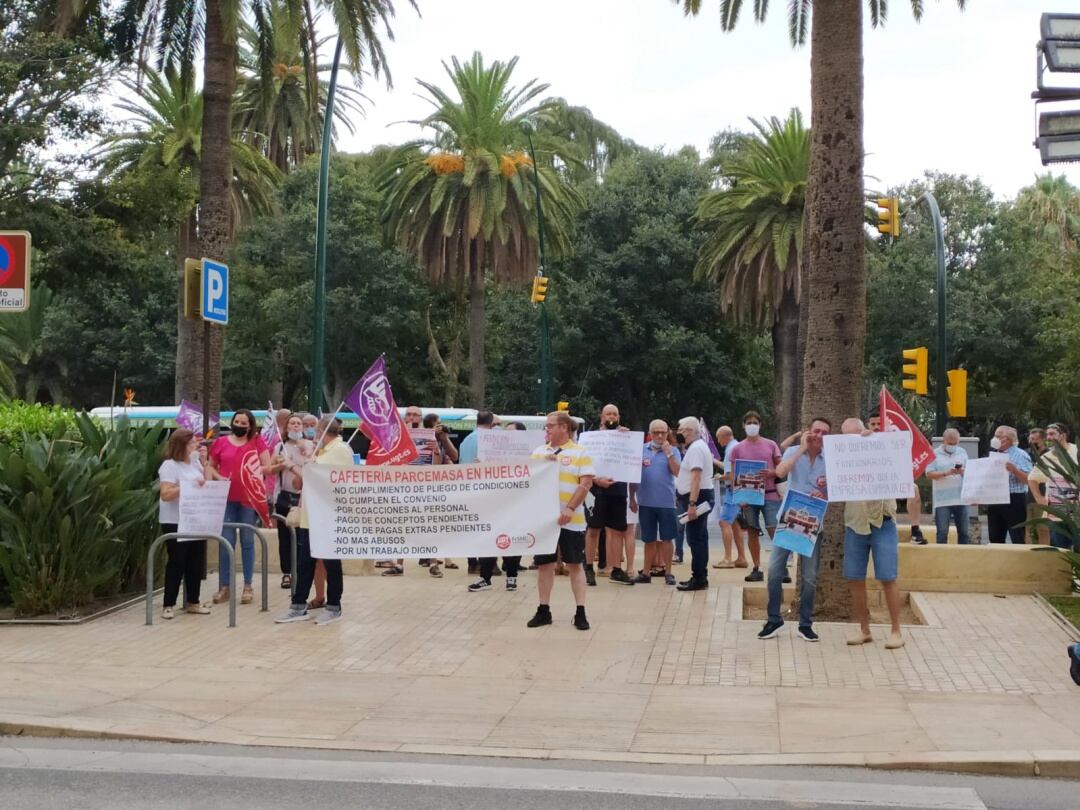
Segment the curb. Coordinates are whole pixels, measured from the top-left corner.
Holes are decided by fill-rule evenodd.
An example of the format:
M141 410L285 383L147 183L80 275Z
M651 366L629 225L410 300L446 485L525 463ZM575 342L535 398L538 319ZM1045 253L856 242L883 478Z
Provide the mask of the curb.
M460 756L547 761L569 760L653 765L734 766L863 767L876 770L894 770L1020 777L1041 777L1080 780L1080 750L937 751L894 753L875 752L762 754L704 754L661 752L630 752L563 749L536 749L407 743L381 746L352 742L303 740L301 744L291 745L279 739L269 742L255 739L241 743L253 747L285 748L451 756ZM173 735L168 736L104 730L78 729L35 723L0 721L0 736L145 741L171 743L241 744L193 736Z

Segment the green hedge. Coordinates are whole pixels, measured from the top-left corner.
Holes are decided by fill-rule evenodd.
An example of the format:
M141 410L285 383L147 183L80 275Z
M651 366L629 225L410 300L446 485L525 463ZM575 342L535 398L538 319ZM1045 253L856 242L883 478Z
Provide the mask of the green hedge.
M25 436L52 436L57 429L63 428L65 433L74 430L76 426L76 414L74 410L54 406L27 403L19 400L0 403L0 445L16 448L21 447Z

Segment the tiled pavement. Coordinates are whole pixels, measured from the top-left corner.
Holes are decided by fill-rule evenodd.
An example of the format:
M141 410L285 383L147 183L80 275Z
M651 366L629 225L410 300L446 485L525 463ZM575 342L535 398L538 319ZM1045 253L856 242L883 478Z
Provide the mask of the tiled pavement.
M603 580L588 592L591 632L571 628L572 602L567 579L558 577L553 602L554 626L533 631L524 626L536 604L535 573L523 573L517 593L507 593L500 578L491 591L470 595L463 570L433 581L413 565L405 578L347 578L344 621L322 629L309 622L276 627L271 618L287 604L285 591L274 590L269 614L252 605L238 607L238 628L227 629L221 607L208 617L183 615L147 628L139 606L80 627L0 627L0 724L160 738L390 750L483 752L541 756L569 755L697 761L709 754L840 754L862 757L873 752L992 752L1055 749L1080 753L1080 692L1067 679L1064 649L1070 638L1033 597L924 593L918 597L930 624L907 629L908 645L893 653L881 645L847 648L844 625L820 624L821 644L806 644L789 631L767 643L754 638L760 624L740 619L741 575L722 571L711 590L688 595L659 584L622 587Z

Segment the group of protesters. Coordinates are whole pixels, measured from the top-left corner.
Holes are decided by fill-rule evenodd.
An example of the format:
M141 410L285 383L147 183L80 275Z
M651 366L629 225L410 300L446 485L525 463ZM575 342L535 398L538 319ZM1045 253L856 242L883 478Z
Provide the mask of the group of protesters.
M791 583L792 551L772 545L767 571L762 571L762 538L774 534L781 502L781 481L791 490L828 500L823 438L834 430L828 419L818 417L780 443L762 435L762 416L751 410L741 418L741 440L727 424L710 436L699 417L684 417L672 428L664 419L651 420L642 451L640 482L618 481L597 474L586 447L576 441L578 422L562 410L545 417L546 443L532 452L533 459L559 462L559 534L555 553L536 555L528 567L515 557L468 559L468 572L479 577L466 587L471 594L491 589L493 577L503 574L506 590L515 591L521 570L537 570L538 607L528 627L552 624L551 597L556 575L568 575L575 602L574 627L587 631L586 594L600 576L620 585L645 585L656 579L685 592L709 588L709 519L717 520L725 553L713 569L747 568L746 582L765 582L768 594L767 619L758 637L774 639L783 629L783 585ZM246 524L277 522L281 587L294 591L289 610L275 621L286 623L316 618L316 625L341 620L342 561L313 559L301 496L305 464L352 465L355 457L337 417L275 411L261 431L249 409L235 411L227 430L210 444L186 428L172 431L161 468L160 521L165 532L176 532L180 483L230 480L225 523ZM865 582L870 558L885 595L891 624L885 648L902 648L895 499L846 502L843 565L857 625L848 644L872 643ZM1066 426L1056 423L1029 433L1029 453L1019 447L1016 429L999 425L990 446L1006 456L1011 502L987 507L990 542L1024 542L1025 518L1048 501L1046 466L1031 457L1062 455L1077 460ZM946 542L950 522L955 523L959 544L969 542L967 507L954 500L968 459L957 430L949 428L924 472L934 487L937 543ZM476 429L456 447L438 415L410 405L403 414L406 427L434 431L414 464L477 463L479 430L526 429L520 421L503 425L492 411L477 412ZM200 602L199 585L205 565L204 544L169 539L163 617L173 618L181 580L185 582L186 612L205 615L211 608ZM814 542L811 554L799 554L798 636L809 643L818 641L813 620L821 542ZM763 504L739 504L734 497L733 469L739 459L765 464ZM240 603L253 602L254 536L250 529L223 529L222 535L235 549L239 535L244 582ZM243 485L245 469L254 470L264 479L266 510L256 509ZM234 579L225 548L219 552L219 589L211 601L227 602ZM843 421L841 433L867 435L881 428L877 412L864 423L857 417ZM600 412L598 430L625 431L617 405L608 403ZM454 560L424 559L417 561L434 579L459 566ZM906 504L912 525L912 542L925 543L919 524L918 488ZM403 576L405 560L378 560L384 576ZM690 552L690 575L678 583L672 567L683 563L683 548ZM1072 547L1071 538L1051 527L1048 540L1059 547ZM640 569L636 565L636 523L645 549ZM292 568L292 529L296 537L297 571Z

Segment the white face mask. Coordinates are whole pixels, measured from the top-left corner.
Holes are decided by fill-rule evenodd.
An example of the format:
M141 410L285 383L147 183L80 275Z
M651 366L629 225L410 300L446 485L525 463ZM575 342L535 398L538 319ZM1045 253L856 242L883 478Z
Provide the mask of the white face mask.
M747 437L755 437L759 435L760 429L760 425L756 424L748 424L744 426L745 433Z
M955 446L947 444L946 443L943 447L945 453L949 454L953 454L955 451Z
M990 444L991 449L996 451L1001 449L1002 443L1001 439L995 436L991 439Z
M301 440L304 436L303 431L289 431L288 436L289 440L296 441Z

